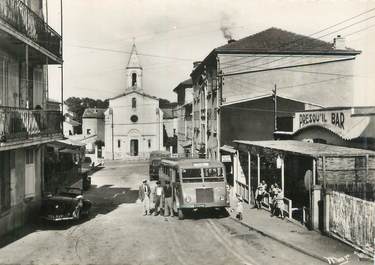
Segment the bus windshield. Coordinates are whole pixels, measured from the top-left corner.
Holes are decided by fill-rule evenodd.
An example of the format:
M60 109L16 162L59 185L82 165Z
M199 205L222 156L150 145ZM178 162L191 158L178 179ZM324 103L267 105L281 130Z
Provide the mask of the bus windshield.
M189 169L190 168L186 169L182 169L182 182L187 183L198 182L202 182L203 180L201 174L201 169L199 168L195 168Z
M222 168L205 168L203 169L204 175L204 181L207 182L223 182L224 180L223 172Z

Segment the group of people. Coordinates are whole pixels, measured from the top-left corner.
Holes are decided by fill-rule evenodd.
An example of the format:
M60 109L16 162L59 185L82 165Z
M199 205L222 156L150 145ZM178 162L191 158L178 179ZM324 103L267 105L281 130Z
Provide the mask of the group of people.
M258 185L255 195L256 200L255 201L255 206L257 209L261 209L262 203L264 197L268 197L271 210L271 216L281 216L281 218L284 218L284 212L283 214L284 204L284 195L282 190L278 185L277 183L271 185L268 191L267 190L267 185L264 180Z
M164 214L164 216L174 216L173 205L173 197L174 199L173 189L169 181L165 181L166 186L161 186L161 182L157 180L154 190L152 191L149 185L147 180L145 179L142 184L139 188L139 199L142 201L144 210L144 215L151 215L151 196L153 196L152 200L154 205L153 211L154 215Z

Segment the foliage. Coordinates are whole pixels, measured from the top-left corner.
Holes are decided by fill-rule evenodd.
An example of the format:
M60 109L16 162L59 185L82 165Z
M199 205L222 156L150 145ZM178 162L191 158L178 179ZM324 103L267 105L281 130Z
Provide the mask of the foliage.
M104 100L88 98L88 97L83 98L75 97L70 97L63 102L68 106L68 110L74 113L77 120L78 121L82 123L82 116L86 108L104 108L104 109L108 108L109 103L108 99Z
M95 143L96 146L98 146L98 148L102 148L100 147L105 146L105 143L101 140L96 140Z

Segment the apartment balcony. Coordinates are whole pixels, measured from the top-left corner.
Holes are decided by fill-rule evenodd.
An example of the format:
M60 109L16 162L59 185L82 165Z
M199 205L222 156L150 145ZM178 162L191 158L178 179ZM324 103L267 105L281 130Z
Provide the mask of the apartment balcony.
M21 144L40 142L47 142L51 139L60 138L62 135L62 117L60 111L30 110L21 108L7 107L0 106L0 146L15 145L18 141Z
M46 57L44 56L40 56L41 53L49 57L51 62L48 63L62 63L62 37L55 31L37 14L29 8L26 4L19 0L0 0L0 37L2 46L7 49L19 55L23 56L24 45L19 44L28 44L31 48L29 56L32 57Z

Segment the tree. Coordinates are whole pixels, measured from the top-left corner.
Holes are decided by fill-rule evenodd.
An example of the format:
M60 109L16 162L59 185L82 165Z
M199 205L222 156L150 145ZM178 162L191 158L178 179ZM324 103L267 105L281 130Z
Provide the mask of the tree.
M68 106L68 110L74 113L75 118L78 122L82 123L82 116L86 108L101 108L105 109L108 108L109 104L109 100L108 99L104 100L88 98L88 97L83 98L75 97L70 97L63 102Z

